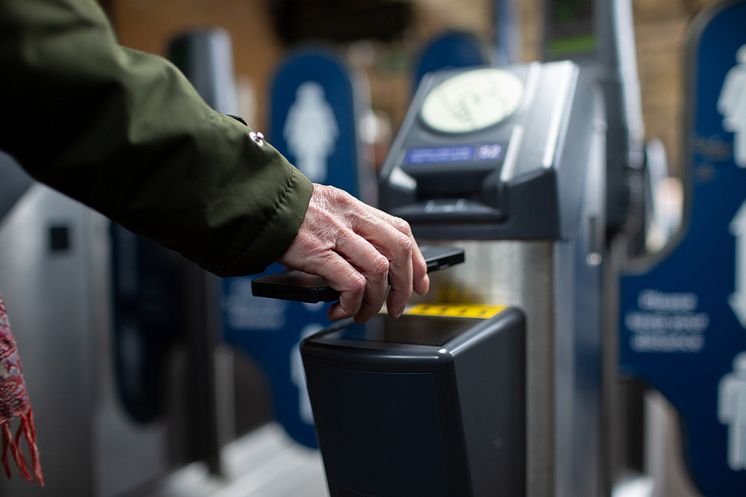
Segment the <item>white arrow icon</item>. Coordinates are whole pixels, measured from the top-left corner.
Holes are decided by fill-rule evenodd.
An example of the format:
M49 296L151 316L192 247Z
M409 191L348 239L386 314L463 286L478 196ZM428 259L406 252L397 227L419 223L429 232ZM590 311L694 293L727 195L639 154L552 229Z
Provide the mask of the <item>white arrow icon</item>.
M735 269L735 289L734 293L730 295L729 302L733 310L743 327L746 328L746 200L741 206L730 224L730 232L735 236L736 240Z

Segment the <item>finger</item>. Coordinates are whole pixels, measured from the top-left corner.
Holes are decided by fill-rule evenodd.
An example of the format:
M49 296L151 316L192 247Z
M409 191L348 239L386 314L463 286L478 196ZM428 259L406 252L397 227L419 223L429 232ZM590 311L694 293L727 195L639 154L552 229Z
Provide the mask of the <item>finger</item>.
M389 311L392 316L399 315L412 293L413 286L412 277L412 243L410 239L395 228L385 220L373 215L364 215L354 221L353 228L356 232L375 246L390 262L388 278L391 288L389 299Z
M335 250L351 264L365 277L367 282L363 296L361 307L354 319L359 322L366 321L380 310L386 297L388 285L389 260L385 257L368 241L353 232L349 232L338 239Z
M415 281L415 285L414 287L416 292L420 295L425 295L429 292L430 280L427 272L419 281Z
M418 245L412 236L413 246L413 289L420 295L426 295L429 289L429 277L427 273L427 265L425 260Z
M329 308L328 315L329 319L335 321L351 317L341 306L339 303L335 303Z
M393 226L400 232L411 240L412 246L413 287L418 294L423 295L427 293L429 289L429 278L427 274L427 264L415 239L409 223L400 218L391 215L383 211L377 210L376 214Z
M313 264L313 272L318 275L324 278L329 285L335 290L340 291L340 296L338 305L341 310L336 312L341 316L338 318L355 316L360 310L366 285L366 280L364 276L344 258L335 252L330 251L325 254L324 260L317 264Z

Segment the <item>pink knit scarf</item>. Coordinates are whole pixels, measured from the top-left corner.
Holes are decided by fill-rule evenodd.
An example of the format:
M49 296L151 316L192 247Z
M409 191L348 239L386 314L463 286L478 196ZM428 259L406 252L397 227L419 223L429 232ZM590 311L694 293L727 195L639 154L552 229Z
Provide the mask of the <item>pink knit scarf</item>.
M6 475L11 478L11 457L26 480L44 486L44 481L36 441L36 433L30 400L22 372L22 366L3 300L0 295L0 430L2 434L2 446L0 457ZM12 434L11 425L17 418L18 422L15 435ZM25 441L30 459L30 465L22 448Z

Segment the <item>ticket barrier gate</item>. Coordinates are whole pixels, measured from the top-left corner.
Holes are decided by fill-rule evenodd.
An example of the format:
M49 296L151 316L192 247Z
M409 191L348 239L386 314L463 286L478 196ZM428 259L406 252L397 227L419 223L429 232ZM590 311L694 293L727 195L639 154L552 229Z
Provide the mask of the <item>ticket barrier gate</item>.
M510 305L525 314L525 335L516 331L515 339L525 339L525 361L503 361L514 343L467 339L503 322L499 317L466 329L463 336L428 346L418 341L439 336L431 318L408 317L398 322L379 317L368 328L336 326L305 341L303 351L316 424L332 497L412 495L474 496L595 497L601 493L601 275L604 222L604 117L594 92L575 64L564 62L432 73L422 83L384 167L380 185L381 207L409 221L419 242L455 244L466 249L466 264L432 275L428 303ZM462 416L464 439L473 435L484 443L506 423L514 423L515 432L522 432L523 397L495 380L497 370L515 380L525 374L525 440L511 439L515 457L525 457L525 480L519 485L514 479L524 472L484 453L467 453L464 465L438 458L449 440L419 440L408 427L415 412L423 424L434 421L427 416L447 416L431 391L461 392L460 385L486 386L503 411L490 413L465 399L451 394ZM378 374L420 361L409 349L420 347L432 356L452 354L456 372L471 360L475 363L454 376L442 375L430 386L425 379ZM432 481L419 477L420 487L412 486L422 466L429 465L429 475L440 475L440 484L421 490ZM456 486L459 472L480 468L480 478L462 479L472 486ZM462 339L469 344L464 357L457 355ZM392 467L392 461L399 461L412 472ZM414 346L397 344L415 336ZM444 329L454 330L463 324L449 323ZM399 460L393 447L408 455ZM408 436L415 446L402 448Z
M25 376L33 404L47 486L42 489L17 478L0 480L0 496L70 495L87 496L120 495L127 490L167 471L172 463L188 456L181 451L168 452L175 447L168 442L180 436L174 431L168 432L163 423L138 424L128 415L117 397L111 338L110 272L108 266L108 220L81 205L32 181L13 161L0 159L0 174L6 187L13 182L17 188L13 203L0 215L0 282L25 368ZM169 382L175 390L181 385L172 377Z

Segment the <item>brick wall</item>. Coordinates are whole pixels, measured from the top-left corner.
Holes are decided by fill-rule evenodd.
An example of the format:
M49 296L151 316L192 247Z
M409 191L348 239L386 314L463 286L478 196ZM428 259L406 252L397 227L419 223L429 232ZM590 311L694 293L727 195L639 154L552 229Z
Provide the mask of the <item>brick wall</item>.
M284 53L282 45L274 33L266 0L160 0L156 2L148 0L109 0L108 12L112 17L120 42L128 46L150 52L163 54L171 38L187 29L198 27L223 27L229 31L233 44L233 54L236 77L250 80L256 96L256 110L252 125L263 130L265 126L265 102L271 75Z
M108 0L106 4L115 21L119 37L124 44L162 54L168 38L189 26L223 26L229 30L234 42L234 57L237 75L249 78L255 87L257 99L257 126L264 126L265 98L271 73L286 51L271 28L265 0L163 0L156 2L145 0ZM647 136L661 138L666 146L672 167L677 172L681 170L681 146L683 83L683 50L688 26L696 11L716 0L634 0L637 50ZM409 100L410 82L408 67L423 44L433 36L445 29L463 29L473 32L487 40L493 37L492 0L415 0L416 24L406 38L396 43L375 45L377 63L373 65L362 64L360 68L370 75L373 105L390 114L392 123L396 128ZM520 14L523 60L536 60L541 56L543 0L516 0Z
M684 52L689 24L696 13L706 5L716 3L711 0L634 0L634 5L636 37L644 116L647 136L660 138L666 146L669 157L669 164L675 173L681 173L682 157L684 58Z

